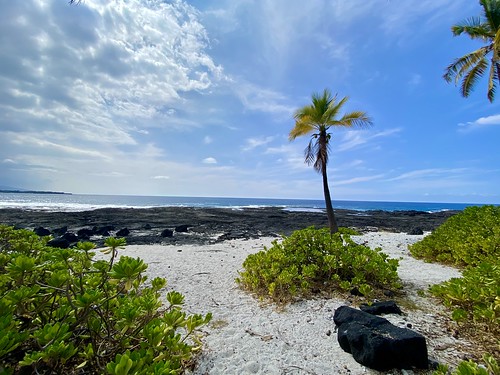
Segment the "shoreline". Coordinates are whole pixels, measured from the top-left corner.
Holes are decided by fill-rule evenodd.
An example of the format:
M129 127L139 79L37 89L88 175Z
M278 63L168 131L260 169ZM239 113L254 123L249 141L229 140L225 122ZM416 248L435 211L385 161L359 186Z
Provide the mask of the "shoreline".
M262 237L277 237L290 234L294 231L312 226L319 228L329 226L325 212L318 212L287 210L280 207L246 208L242 209L179 207L157 207L155 208L105 208L88 211L66 212L35 211L20 209L0 209L0 223L18 228L34 229L41 227L49 230L54 237L65 231L76 234L82 229L92 230L108 227L108 236L114 236L123 228L129 233L124 236L129 244L203 244L235 239L254 239ZM339 226L354 228L363 233L380 231L387 232L416 234L433 230L443 223L446 219L461 211L443 211L431 213L420 211L360 211L337 209L335 215ZM89 240L101 246L104 236L86 236L78 240ZM161 236L164 230L172 231L171 236Z

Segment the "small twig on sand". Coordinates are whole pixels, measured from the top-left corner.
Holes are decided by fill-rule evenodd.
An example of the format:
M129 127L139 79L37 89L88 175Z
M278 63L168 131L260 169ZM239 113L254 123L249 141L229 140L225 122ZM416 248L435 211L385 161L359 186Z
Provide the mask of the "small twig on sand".
M292 366L288 366L288 368L284 369L283 372L285 374L291 372L295 370L300 370L305 372L309 374L316 375L317 375L317 373L306 369L302 367L294 365L290 365Z

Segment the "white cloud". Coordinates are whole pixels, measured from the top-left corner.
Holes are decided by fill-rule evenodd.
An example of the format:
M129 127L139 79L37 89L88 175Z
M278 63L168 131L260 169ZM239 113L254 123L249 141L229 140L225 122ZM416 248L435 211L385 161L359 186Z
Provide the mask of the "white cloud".
M384 174L376 174L378 175L366 176L356 177L348 179L342 180L335 180L334 184L335 186L348 185L355 184L357 183L370 181L379 180L385 176Z
M204 161L201 161L205 164L217 164L217 160L215 158L211 157L208 157L202 160Z
M450 176L458 175L462 173L468 169L462 168L454 168L450 169L440 168L430 168L428 169L423 169L406 172L395 177L387 179L387 181L410 180L432 178L438 177L443 178Z
M474 121L465 123L460 123L459 125L459 129L457 129L461 132L467 132L483 128L490 126L496 126L500 125L500 114L495 114L497 115L485 116L487 117L482 117Z
M399 128L394 128L383 131L375 132L364 130L350 130L346 132L340 140L339 145L336 149L336 151L346 151L367 144L373 140L378 138L382 138L389 137L400 132L402 130Z
M182 97L189 92L199 93L211 88L224 77L222 68L207 53L210 42L196 10L184 1L173 2L134 0L99 0L83 2L78 7L49 0L30 0L22 2L2 3L1 12L13 16L3 18L0 33L10 36L0 41L2 56L0 66L0 130L14 129L19 136L26 139L17 143L30 144L34 153L51 148L61 153L101 156L103 148L112 153L111 146L129 146L139 150L137 135L150 135L148 127L175 128L181 125L196 124L185 111L177 111L187 101ZM0 149L4 149L17 140L3 137L0 141Z
M246 139L245 144L242 149L244 151L249 151L261 146L264 146L268 144L273 141L275 137L271 136L267 136L269 137L254 138L250 138Z
M167 180L171 178L169 176L159 175L155 175L157 176L153 176L152 179L159 180Z
M213 138L209 136L205 136L203 140L203 143L206 144L211 144L213 142Z
M263 88L248 82L240 82L236 85L234 85L235 95L237 95L246 109L254 111L259 111L283 116L290 117L295 109L291 104L287 103L288 98L278 92L269 89Z

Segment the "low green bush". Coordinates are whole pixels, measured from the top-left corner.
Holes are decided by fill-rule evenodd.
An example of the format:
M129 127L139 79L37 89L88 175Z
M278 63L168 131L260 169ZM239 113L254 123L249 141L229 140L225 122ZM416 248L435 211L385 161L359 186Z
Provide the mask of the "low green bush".
M480 207L475 206L466 208L460 213L451 217L434 231L422 240L410 246L409 248L412 255L418 258L422 258L428 261L434 261L461 266L477 265L480 263L489 259L496 260L500 255L500 206L487 205Z
M197 331L199 327L210 322L211 315L188 315L182 311L184 296L173 290L166 295L169 307L163 308L159 292L167 284L164 278L154 278L147 287L144 272L148 267L141 259L124 256L117 258L118 250L125 245L125 240L110 238L106 241L111 260L94 260L94 245L90 243L81 243L74 249L55 249L46 245L47 238L41 238L29 231L0 226L0 373L5 374L79 374L180 374L192 360L193 354L202 347Z
M440 284L431 286L430 289L431 293L442 300L444 304L452 309L452 318L459 323L468 322L473 322L480 325L489 332L500 334L500 260L496 260L491 263L482 263L477 266L464 270L462 278L454 278Z
M312 227L302 230L296 231L281 241L274 241L271 247L254 254L249 255L243 263L244 269L236 280L243 288L279 303L285 303L301 297L306 297L314 293L337 290L348 291L355 288L365 296L370 296L375 292L384 289L396 289L401 287L397 272L398 260L389 258L378 249L373 250L365 246L355 243L348 234L338 233L331 235L328 229L317 229Z
M483 360L484 364L479 364L471 360L466 361L462 361L458 366L456 370L452 372L452 375L500 375L500 367L496 359L492 356L487 354L483 356ZM450 374L448 366L444 365L440 365L438 369L432 375L446 375Z

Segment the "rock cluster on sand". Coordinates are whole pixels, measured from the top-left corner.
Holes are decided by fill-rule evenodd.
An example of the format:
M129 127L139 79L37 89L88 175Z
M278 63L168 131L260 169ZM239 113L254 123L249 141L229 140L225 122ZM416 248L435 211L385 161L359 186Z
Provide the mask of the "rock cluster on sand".
M276 207L240 209L172 207L133 209L108 208L81 212L54 212L13 209L0 209L0 223L23 228L36 229L45 235L49 232L55 237L63 236L68 232L77 235L79 240L92 240L102 245L102 237L111 236L126 236L128 244L200 244L241 238L246 239L264 237L275 237L279 235L288 235L295 230L311 226L324 227L328 225L326 214L322 212L287 211ZM362 231L381 231L411 233L433 230L456 212L451 211L432 213L412 211L369 211L363 212L347 210L336 210L336 215L339 226L355 228Z

